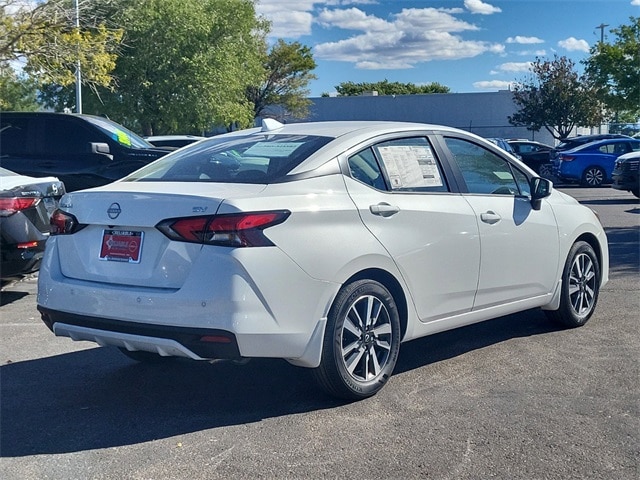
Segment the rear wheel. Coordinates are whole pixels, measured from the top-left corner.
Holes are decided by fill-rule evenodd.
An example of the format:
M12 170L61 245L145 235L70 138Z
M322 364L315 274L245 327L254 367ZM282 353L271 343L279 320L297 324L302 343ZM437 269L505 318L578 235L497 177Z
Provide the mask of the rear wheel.
M392 373L398 357L400 345L400 324L398 311L393 298L387 289L381 284L372 280L359 280L344 286L337 296L330 310L325 332L321 364L314 372L317 382L331 395L351 400L358 400L372 396L384 386Z
M580 241L574 244L569 253L564 267L562 279L560 308L555 311L544 311L549 318L568 327L578 327L584 325L594 312L597 302L601 278L600 266L596 255L590 244Z
M544 178L550 179L553 174L553 171L552 164L548 163L544 163L540 165L539 170L539 175Z
M606 179L606 174L602 168L597 166L588 167L583 173L582 180L583 186L593 187L597 187L602 185Z

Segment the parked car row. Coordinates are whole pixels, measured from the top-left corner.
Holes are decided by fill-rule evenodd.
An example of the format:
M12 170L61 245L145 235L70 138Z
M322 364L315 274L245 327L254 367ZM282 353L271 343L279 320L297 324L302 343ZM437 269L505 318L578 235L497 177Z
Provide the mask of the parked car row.
M612 177L616 160L622 155L631 152L640 151L640 140L629 137L617 137L585 143L573 148L559 152L553 161L553 172L560 180L580 184L584 186L595 187L612 182Z

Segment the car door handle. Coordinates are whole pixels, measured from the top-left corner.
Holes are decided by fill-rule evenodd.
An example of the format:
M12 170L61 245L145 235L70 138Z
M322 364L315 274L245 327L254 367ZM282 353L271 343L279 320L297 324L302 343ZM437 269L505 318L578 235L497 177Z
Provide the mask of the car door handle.
M399 207L390 205L386 203L380 203L376 205L370 205L369 208L372 214L377 215L384 217L389 217L399 212L400 211Z
M500 215L499 215L492 211L487 211L489 212L482 213L480 217L481 217L482 222L490 224L494 224L500 221L501 219Z

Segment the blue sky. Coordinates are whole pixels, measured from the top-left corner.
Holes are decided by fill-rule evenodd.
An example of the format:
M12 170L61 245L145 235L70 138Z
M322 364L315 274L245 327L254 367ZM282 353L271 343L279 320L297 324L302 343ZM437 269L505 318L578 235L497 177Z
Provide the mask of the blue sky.
M335 86L347 81L361 82L394 81L419 84L439 82L457 93L505 90L512 82L526 78L530 64L538 56L550 60L555 55L570 57L581 70L580 61L588 57L589 48L601 39L601 29L597 27L605 23L604 39L615 40L609 29L629 23L629 17L640 17L640 0L324 0L259 0L257 11L272 22L271 40L282 38L288 42L297 41L312 48L317 67L314 72L318 78L310 84L311 97L335 92Z

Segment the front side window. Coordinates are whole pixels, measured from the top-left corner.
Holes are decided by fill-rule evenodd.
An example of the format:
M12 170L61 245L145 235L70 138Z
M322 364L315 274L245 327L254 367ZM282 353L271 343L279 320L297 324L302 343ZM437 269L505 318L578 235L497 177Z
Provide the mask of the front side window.
M296 135L252 134L252 135L228 137L223 136L188 146L167 155L126 177L123 181L156 181L250 183L272 183L280 180L312 154L332 140L328 137Z
M511 164L491 151L475 143L459 138L444 137L445 142L453 157L460 171L468 189L469 193L515 195L527 193L520 190L519 183L527 185L526 176L521 172L512 168ZM521 178L517 182L513 171L518 172Z

